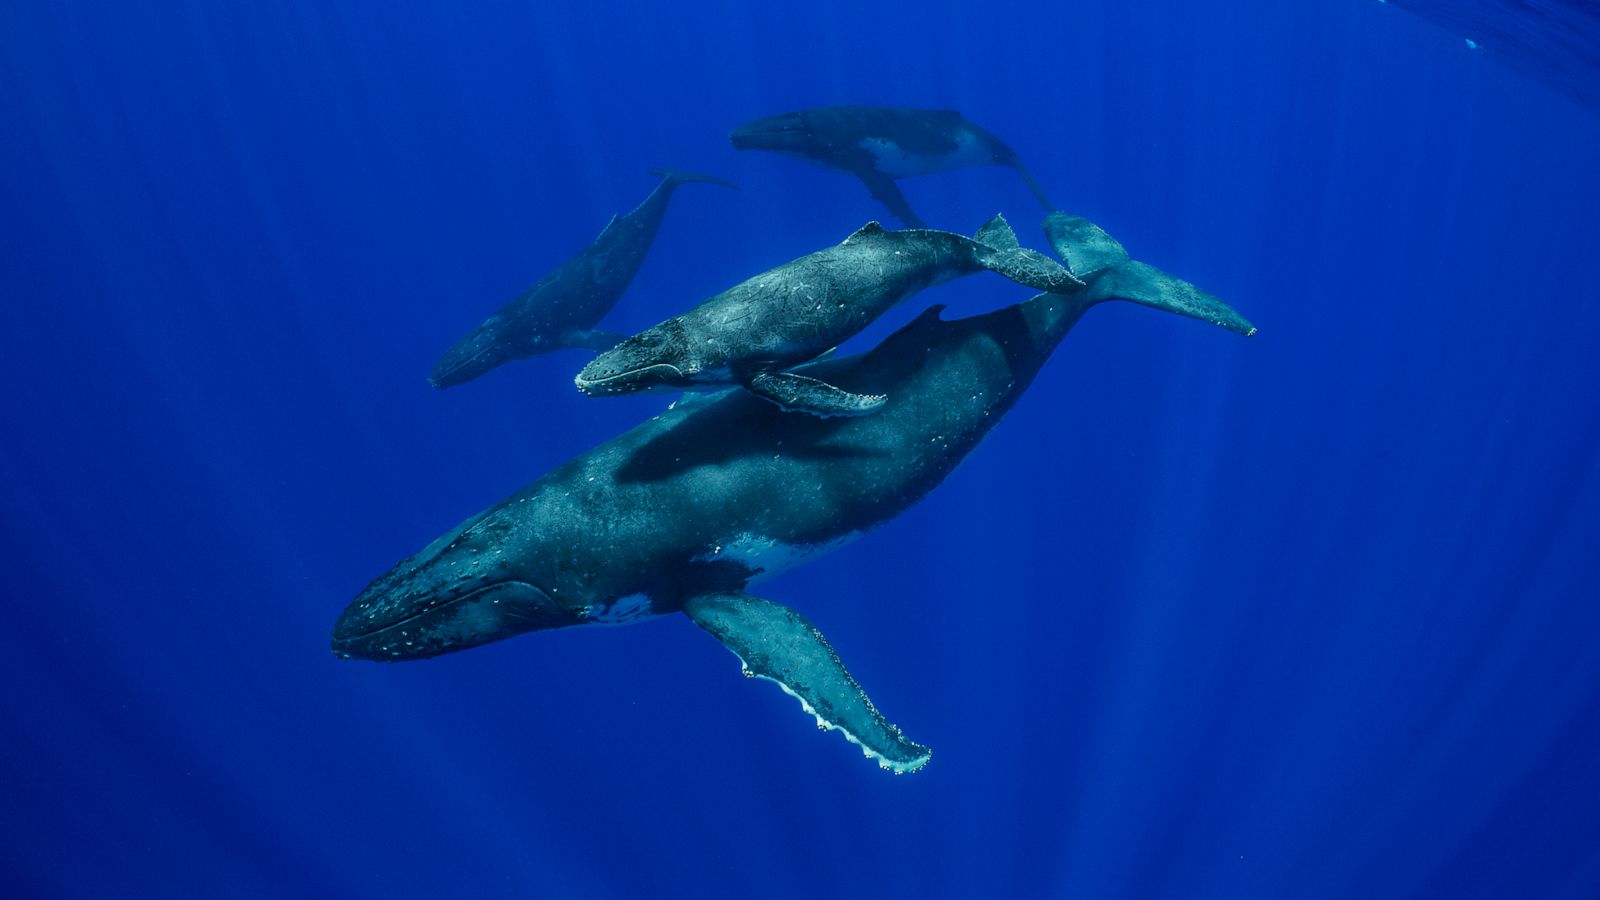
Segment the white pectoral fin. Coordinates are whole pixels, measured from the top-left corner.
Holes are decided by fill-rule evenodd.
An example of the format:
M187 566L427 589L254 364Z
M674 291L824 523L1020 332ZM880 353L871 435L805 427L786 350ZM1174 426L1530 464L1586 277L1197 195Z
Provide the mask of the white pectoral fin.
M808 620L788 607L747 594L729 592L700 595L689 600L683 610L696 624L717 638L741 659L746 675L774 681L787 693L797 698L824 730L837 729L885 769L901 774L917 771L929 761L931 751L905 738L898 728L884 718L844 666L824 636Z

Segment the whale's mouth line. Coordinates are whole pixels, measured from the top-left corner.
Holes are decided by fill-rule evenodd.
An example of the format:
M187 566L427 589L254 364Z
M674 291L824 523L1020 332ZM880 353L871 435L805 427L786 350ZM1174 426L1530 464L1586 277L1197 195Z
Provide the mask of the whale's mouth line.
M474 589L460 596L434 607L414 613L396 621L357 633L345 636L341 639L347 643L353 641L368 639L394 629L411 624L425 617L444 611L487 592L508 587L520 586L536 592L540 589L528 583L517 579L497 582Z
M685 376L679 367L666 363L655 363L600 377L587 377L580 373L574 381L580 390L589 393L596 389L603 390L621 380L633 378L655 370L660 370L674 378L681 379Z
M429 377L429 381L436 385L443 380L447 380L469 366L478 362L494 349L493 344L480 349L468 357L455 363L446 370L433 372Z

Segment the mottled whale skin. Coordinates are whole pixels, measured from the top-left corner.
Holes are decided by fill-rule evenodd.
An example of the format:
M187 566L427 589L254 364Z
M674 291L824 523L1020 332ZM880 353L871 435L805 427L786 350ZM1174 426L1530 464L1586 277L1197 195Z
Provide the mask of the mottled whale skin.
M746 593L747 588L792 566L816 557L895 517L937 486L1008 412L1092 300L1080 295L1042 294L1024 303L968 319L943 321L936 306L866 354L818 363L807 370L851 390L887 388L890 398L878 415L856 418L793 416L742 391L693 398L582 455L452 530L369 585L338 619L331 642L336 655L383 661L421 659L539 630L630 621L682 611L740 657L747 674L776 681L826 728L836 728L880 765L897 773L915 771L929 760L928 749L909 740L880 714L814 626L791 609Z
M685 182L704 182L737 187L718 178L670 170L655 170L663 180L639 206L624 215L614 216L593 242L503 307L450 347L438 361L428 381L441 389L468 382L510 361L566 348L604 350L622 339L620 335L590 330L615 306L639 270L657 234L675 189Z
M846 105L815 108L756 120L734 129L729 138L738 150L765 150L789 154L854 174L889 211L910 227L927 227L910 207L896 183L897 179L973 166L1003 165L1015 168L1047 211L1053 209L1044 192L1008 145L956 111Z
M701 389L708 385L739 385L786 409L824 416L866 415L882 407L884 387L865 395L845 391L817 377L785 371L821 355L862 330L892 306L930 286L987 269L1034 288L1060 293L1081 290L1085 285L1060 264L1036 252L1020 248L1008 224L997 215L972 238L933 229L886 231L873 221L839 243L763 273L710 298L693 309L627 339L596 357L574 379L580 391L597 396L668 390Z

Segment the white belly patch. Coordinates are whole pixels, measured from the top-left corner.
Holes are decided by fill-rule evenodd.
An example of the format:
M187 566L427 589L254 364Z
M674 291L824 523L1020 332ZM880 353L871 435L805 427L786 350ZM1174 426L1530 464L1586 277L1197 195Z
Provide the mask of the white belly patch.
M606 625L617 625L628 624L657 616L653 610L650 596L643 593L636 593L619 598L607 605L591 608L584 616L584 622Z
M993 162L992 152L977 137L967 130L961 130L956 139L956 147L950 152L932 155L909 153L893 142L875 138L865 138L858 145L873 155L878 171L895 178L901 178L929 174L955 168L987 165Z
M752 533L743 533L722 545L715 546L695 558L701 561L729 560L739 563L753 572L749 583L755 584L787 571L809 560L824 555L860 537L860 532L853 531L833 540L809 544L789 544L773 538Z

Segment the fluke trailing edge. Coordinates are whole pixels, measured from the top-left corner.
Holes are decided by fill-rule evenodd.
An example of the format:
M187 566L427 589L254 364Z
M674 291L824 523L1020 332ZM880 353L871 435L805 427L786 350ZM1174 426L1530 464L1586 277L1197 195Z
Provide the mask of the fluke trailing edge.
M638 271L658 231L674 189L684 182L705 182L737 187L721 179L671 170L655 170L663 180L636 209L612 219L593 242L460 339L438 361L429 379L435 387L444 388L467 382L509 361L565 348L603 350L615 344L622 336L591 330L616 304Z
M1047 212L1053 208L1043 191L1011 148L991 133L952 110L934 110L865 106L829 106L754 120L734 130L729 137L735 149L774 151L794 155L854 174L885 207L905 224L919 228L927 226L911 209L895 180L971 166L1004 165L1016 169Z
M1074 274L1086 281L1089 299L1094 302L1110 299L1121 299L1196 318L1248 336L1255 334L1255 327L1219 299L1184 281L1142 262L1131 259L1122 245L1102 229L1086 219L1057 211L1047 217L1043 226L1048 242Z
M889 397L877 415L855 418L797 417L740 391L678 406L552 471L497 505L469 519L369 585L338 619L331 642L336 655L386 661L417 659L477 646L525 632L683 613L740 657L747 673L777 682L826 728L838 729L886 769L906 773L924 766L930 753L884 719L817 629L796 611L745 592L761 581L835 548L901 513L941 482L1014 404L1063 337L1095 299L1089 290L1067 295L1045 294L986 315L946 322L932 309L864 355L817 363L804 371L847 392L884 391Z
M612 395L657 390L701 389L709 385L738 385L786 409L822 416L854 416L872 413L885 402L881 390L865 394L847 392L823 379L787 370L819 356L862 330L890 307L930 286L986 269L1035 289L1063 293L1081 290L1085 284L1052 259L1021 247L1005 219L996 216L972 238L930 229L886 231L873 221L839 243L756 276L709 299L693 309L623 341L595 358L574 380L581 391L593 395Z

